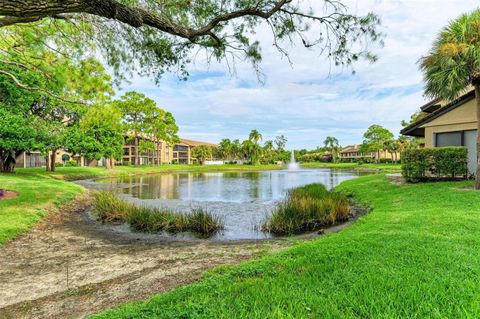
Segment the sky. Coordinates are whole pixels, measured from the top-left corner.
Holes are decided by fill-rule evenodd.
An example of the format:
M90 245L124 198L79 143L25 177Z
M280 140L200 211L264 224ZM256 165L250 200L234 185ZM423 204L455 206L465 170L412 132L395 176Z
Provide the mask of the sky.
M257 30L256 38L261 39L263 60L260 66L265 77L264 83L259 82L255 72L248 63L236 62L236 72L233 76L226 65L208 64L199 58L188 70L191 75L188 81L180 81L176 75L166 75L157 86L152 79L135 77L128 83L123 84L121 92L136 90L155 100L159 106L173 113L180 128L179 137L216 143L225 138L245 140L252 129L256 129L262 133L264 141L283 134L287 139L289 149L313 148L322 145L326 136L336 136L342 146L361 143L364 131L372 124L380 124L398 135L401 128L400 122L407 119L427 101L423 94L422 75L418 68L418 60L427 53L436 36L443 26L460 15L478 7L478 2L471 0L345 0L351 13L362 14L372 11L381 17L382 23L380 30L385 34L385 47L373 49L380 59L374 64L362 62L355 65L355 76L348 70L331 68L328 60L317 52L305 49L301 44L289 49L292 65L274 49L267 28L263 27ZM310 0L313 6L319 7L320 0Z

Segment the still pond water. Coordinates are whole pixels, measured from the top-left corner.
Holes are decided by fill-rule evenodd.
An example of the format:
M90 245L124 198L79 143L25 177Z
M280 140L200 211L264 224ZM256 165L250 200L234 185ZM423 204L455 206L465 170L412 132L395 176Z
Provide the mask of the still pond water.
M225 229L214 236L213 239L223 240L256 239L270 238L269 234L261 232L258 228L279 201L283 199L288 189L312 183L321 183L330 189L344 181L369 173L349 170L313 169L301 169L293 171L285 170L250 172L219 172L197 173L176 173L140 176L124 177L112 179L104 179L90 187L112 189L119 193L120 197L138 204L151 207L165 207L179 211L189 211L193 208L201 207L213 214L220 216L225 221ZM178 238L192 238L188 233L174 236Z

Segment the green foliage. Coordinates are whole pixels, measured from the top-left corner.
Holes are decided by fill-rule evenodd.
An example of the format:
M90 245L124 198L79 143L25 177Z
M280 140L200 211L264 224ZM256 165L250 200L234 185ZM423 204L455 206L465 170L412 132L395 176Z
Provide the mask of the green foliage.
M219 218L207 212L201 208L195 208L189 213L175 212L167 209L163 209L144 207L140 207L120 199L113 193L109 192L96 192L94 195L94 211L100 221L107 223L121 223L128 222L131 228L136 231L151 232L155 232L166 231L171 233L188 232L193 232L205 236L210 236L224 228L223 221Z
M441 31L427 56L423 57L420 62L420 67L423 72L425 81L425 93L431 97L452 100L458 97L471 84L480 85L480 39L479 35L480 15L480 8L468 13L451 22Z
M441 147L437 148L412 149L402 152L402 174L405 179L410 182L421 182L434 179L440 179L462 177L466 177L468 173L468 150L464 147Z
M200 165L203 165L205 161L213 158L213 155L215 148L211 146L205 145L201 145L194 147L191 151L191 157L195 159L199 162Z
M120 100L114 101L114 105L120 109L125 125L123 129L131 134L132 139L137 139L141 137L147 137L153 140L161 140L172 144L179 141L177 134L178 127L172 114L158 107L153 100L140 93L131 91L124 94ZM154 144L144 140L143 143L138 151L153 150Z
M68 150L76 154L84 155L86 158L100 160L102 157L108 159L113 158L120 159L122 152L122 146L124 143L124 133L121 121L121 115L118 109L112 105L101 105L101 104L90 108L80 121L78 128L72 128L69 132L65 145ZM77 130L75 133L73 130Z
M332 156L333 163L334 162L336 162L339 155L340 150L339 147L339 142L337 138L331 136L327 136L324 142L324 144L325 148L329 151Z
M290 190L285 200L281 202L262 227L262 229L279 235L286 234L291 234L314 230L346 220L350 217L351 212L349 200L345 195L334 192L330 192L321 184L312 184Z
M30 125L31 119L15 113L9 112L1 102L0 104L0 171L5 172L12 172L14 168L15 160L16 155L23 151L27 151L33 149L35 145L35 141L36 133Z

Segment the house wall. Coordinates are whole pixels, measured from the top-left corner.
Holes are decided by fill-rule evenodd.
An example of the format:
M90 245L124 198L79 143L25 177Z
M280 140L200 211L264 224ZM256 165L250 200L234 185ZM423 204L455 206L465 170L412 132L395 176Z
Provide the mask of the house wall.
M425 130L425 147L435 147L435 133L473 130L477 129L475 100L473 99L451 111L422 126Z

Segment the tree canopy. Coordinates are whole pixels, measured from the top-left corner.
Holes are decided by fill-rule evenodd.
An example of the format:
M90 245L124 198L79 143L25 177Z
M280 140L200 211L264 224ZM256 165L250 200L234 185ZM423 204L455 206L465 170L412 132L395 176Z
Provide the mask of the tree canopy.
M184 79L188 78L188 66L199 53L204 53L207 61L226 61L231 68L237 60L249 60L257 72L262 58L262 47L266 43L260 43L255 33L262 25L272 32L271 43L284 55L289 55L288 45L300 44L309 49L315 48L336 65L349 66L362 57L371 61L377 59L370 49L370 44L383 41L378 29L379 19L373 12L362 16L351 13L346 5L340 1L321 0L322 5L312 8L308 1L276 0L263 0L249 1L227 0L180 1L176 0L105 0L101 1L83 0L26 0L22 1L0 0L0 65L0 72L24 88L39 89L16 76L15 69L26 68L45 77L55 73L47 66L52 60L50 54L60 52L71 61L79 61L89 57L100 55L114 73L117 80L126 79L133 72L154 77L158 81L165 72L174 72Z

